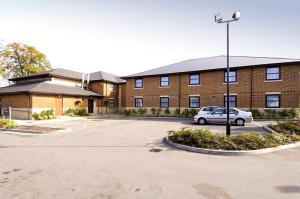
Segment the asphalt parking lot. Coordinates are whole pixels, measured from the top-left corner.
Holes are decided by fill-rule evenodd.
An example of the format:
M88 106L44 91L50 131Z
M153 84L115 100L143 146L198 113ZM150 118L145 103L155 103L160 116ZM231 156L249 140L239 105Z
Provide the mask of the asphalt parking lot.
M0 134L0 198L102 198L106 199L119 198L186 198L238 199L249 198L300 198L300 149L296 148L269 154L250 156L232 157L200 154L183 151L165 145L162 141L162 137L166 136L168 130L177 129L184 127L199 128L187 120L145 119L113 118L111 119L103 119L64 121L56 121L40 124L46 126L53 126L71 129L68 133L57 134L53 135L27 136ZM226 127L220 125L204 126L221 130ZM160 148L160 152L149 152L154 148Z

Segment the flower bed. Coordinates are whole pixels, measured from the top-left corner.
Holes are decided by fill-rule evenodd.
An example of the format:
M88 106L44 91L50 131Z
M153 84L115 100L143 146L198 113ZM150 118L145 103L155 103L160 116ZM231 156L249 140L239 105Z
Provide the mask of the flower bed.
M244 150L256 150L260 149L277 147L278 146L295 142L300 141L300 136L293 133L287 134L282 134L282 137L275 134L269 134L264 136L258 133L248 133L240 135L232 136L226 136L218 134L214 134L208 130L202 129L183 129L178 131L170 131L169 134L168 139L175 143L193 147L208 149L221 150L241 151Z

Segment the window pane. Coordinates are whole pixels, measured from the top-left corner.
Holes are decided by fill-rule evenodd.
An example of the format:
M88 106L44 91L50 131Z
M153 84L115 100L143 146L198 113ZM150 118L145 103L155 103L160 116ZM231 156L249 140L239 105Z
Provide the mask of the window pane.
M169 98L167 97L161 97L160 100L160 107L165 108L169 107Z
M109 106L110 108L114 107L114 100L113 99L109 99Z
M190 107L192 108L196 108L200 107L200 97L190 97L189 99L190 103Z
M280 106L280 97L277 95L268 95L267 98L267 107L276 108Z
M189 84L191 85L200 84L200 75L198 74L191 74L189 77Z
M229 107L236 107L236 96L229 96ZM227 104L227 96L224 96L224 105L226 108Z
M161 77L160 80L160 85L161 87L168 86L169 86L169 77L164 76L166 77Z
M135 107L142 107L143 105L143 99L141 98L135 98Z
M236 82L237 81L237 77L236 76L237 72L235 71L230 71L229 74L229 82ZM227 80L227 71L225 71L224 74L224 81L226 84Z
M267 80L276 80L280 79L280 68L278 67L273 67L271 68L267 68Z
M138 88L142 88L143 86L143 79L136 79L135 82L135 87Z

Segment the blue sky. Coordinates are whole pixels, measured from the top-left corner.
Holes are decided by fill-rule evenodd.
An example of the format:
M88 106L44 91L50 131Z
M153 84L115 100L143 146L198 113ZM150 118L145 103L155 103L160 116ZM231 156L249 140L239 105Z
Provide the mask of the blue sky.
M300 12L300 2L295 0L253 0L249 1L243 0L166 0L88 1L54 1L35 1L31 0L23 1L0 1L0 39L4 44L15 41L25 43L36 47L47 55L53 67L60 67L85 72L101 70L121 75L125 75L142 71L188 59L226 54L226 24L214 24L214 15L219 12L226 18L230 18L235 9L241 11L241 20L231 24L231 43L230 50L232 55L266 56L300 58L300 28L299 24Z

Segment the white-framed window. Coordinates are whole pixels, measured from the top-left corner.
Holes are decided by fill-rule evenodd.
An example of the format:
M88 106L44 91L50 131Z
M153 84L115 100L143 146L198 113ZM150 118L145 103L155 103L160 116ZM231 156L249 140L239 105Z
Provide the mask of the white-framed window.
M199 85L200 83L200 74L198 73L193 73L189 75L189 85Z
M160 107L163 108L168 108L169 106L169 97L160 97Z
M199 108L200 106L200 96L190 96L189 99L189 107L192 108Z
M233 82L237 82L237 71L235 70L231 70L233 71L229 71L229 83ZM227 71L224 71L224 83L227 83Z
M135 79L135 88L143 88L143 79L142 78L139 78Z
M280 94L269 94L267 95L266 96L266 108L280 108Z
M280 67L278 66L274 66L276 67L267 67L266 70L266 80L280 80L281 77L280 72Z
M237 96L235 95L229 95L229 107L236 107L237 105ZM224 107L227 107L227 97L225 94L224 99Z
M169 86L169 76L161 76L160 79L160 87L165 87Z
M143 107L143 98L135 98L135 107Z

